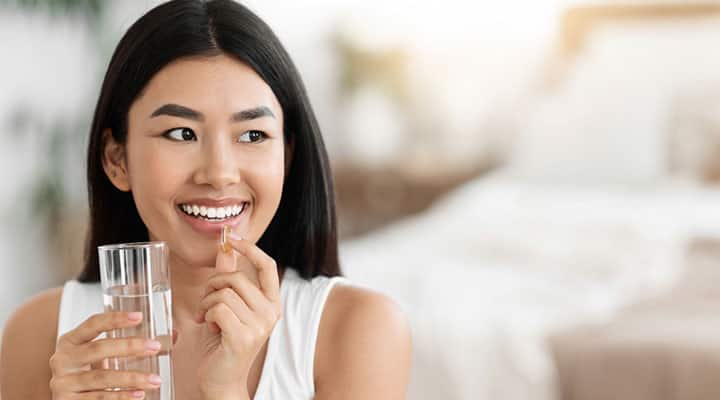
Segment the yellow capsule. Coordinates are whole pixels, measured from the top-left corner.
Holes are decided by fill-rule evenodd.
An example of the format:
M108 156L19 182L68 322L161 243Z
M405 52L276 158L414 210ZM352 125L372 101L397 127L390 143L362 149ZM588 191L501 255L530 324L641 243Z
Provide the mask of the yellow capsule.
M228 253L232 250L232 248L229 242L230 230L231 230L229 225L224 225L222 230L221 237L221 248L223 252Z

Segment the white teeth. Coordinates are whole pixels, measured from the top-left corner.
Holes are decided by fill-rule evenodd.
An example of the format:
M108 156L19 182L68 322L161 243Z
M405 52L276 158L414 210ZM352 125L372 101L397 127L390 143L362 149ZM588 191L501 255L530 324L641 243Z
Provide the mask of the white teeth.
M212 219L223 219L236 216L242 213L245 207L245 203L241 203L243 204L217 208L202 206L187 204L182 204L180 207L183 211L190 215L196 216L200 216Z

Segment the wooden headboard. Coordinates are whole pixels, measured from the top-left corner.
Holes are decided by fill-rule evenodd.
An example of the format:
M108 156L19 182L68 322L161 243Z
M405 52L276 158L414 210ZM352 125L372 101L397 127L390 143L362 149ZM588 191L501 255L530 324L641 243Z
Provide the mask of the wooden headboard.
M700 19L720 16L720 4L716 2L698 2L685 1L675 3L659 2L643 4L607 5L592 5L571 7L561 16L560 35L560 45L563 55L571 58L581 51L589 34L600 25L609 22L629 22L674 19Z

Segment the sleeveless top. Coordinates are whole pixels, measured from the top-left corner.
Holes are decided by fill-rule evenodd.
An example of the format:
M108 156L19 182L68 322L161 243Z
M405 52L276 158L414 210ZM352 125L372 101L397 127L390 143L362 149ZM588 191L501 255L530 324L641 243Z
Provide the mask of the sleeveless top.
M267 353L254 399L259 400L306 400L314 398L314 358L319 325L324 304L333 286L341 282L349 285L347 278L318 276L309 281L304 279L292 268L286 268L280 286L280 290L283 307L283 317L278 320L269 337ZM82 283L72 280L65 283L60 304L58 320L58 337L71 330L93 314L104 312L101 283Z

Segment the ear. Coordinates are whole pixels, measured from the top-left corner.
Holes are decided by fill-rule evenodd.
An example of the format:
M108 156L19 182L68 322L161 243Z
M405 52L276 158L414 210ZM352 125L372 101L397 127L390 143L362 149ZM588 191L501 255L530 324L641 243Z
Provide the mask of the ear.
M102 162L104 170L109 179L117 189L126 192L130 191L130 186L127 167L125 149L124 145L116 142L112 135L111 129L105 129L102 134L103 152Z

